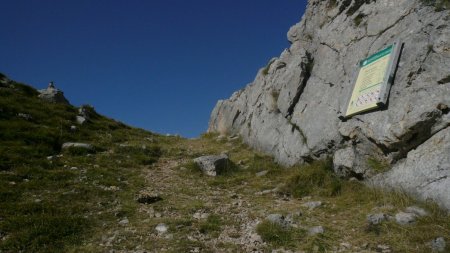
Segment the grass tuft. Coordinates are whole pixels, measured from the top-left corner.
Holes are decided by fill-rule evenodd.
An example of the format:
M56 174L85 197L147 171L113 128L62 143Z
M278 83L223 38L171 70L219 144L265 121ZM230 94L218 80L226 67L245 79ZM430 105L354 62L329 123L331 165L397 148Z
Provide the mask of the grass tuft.
M292 228L286 228L276 223L266 220L265 220L260 223L256 226L256 231L261 237L264 241L269 243L276 247L290 247L294 246L296 241L301 240L305 236L305 232L303 231Z
M335 196L341 193L342 182L333 172L331 159L326 159L328 160L316 161L307 165L296 168L296 173L292 175L281 189L281 192L296 197L303 197L315 193L321 196Z

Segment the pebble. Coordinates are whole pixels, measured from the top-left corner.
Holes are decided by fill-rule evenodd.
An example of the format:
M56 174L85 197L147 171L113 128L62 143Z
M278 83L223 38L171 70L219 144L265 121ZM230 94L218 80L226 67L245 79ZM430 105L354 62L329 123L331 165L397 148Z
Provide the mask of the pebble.
M125 218L119 221L119 224L124 226L129 224L129 222L128 218L125 217Z
M308 229L308 234L310 235L323 234L324 232L324 228L321 226L314 226L316 227L312 227Z
M266 175L269 171L268 170L265 170L261 171L255 174L257 177L261 177Z
M158 224L155 228L155 229L159 234L163 234L167 232L168 230L168 226L166 224L162 223Z
M367 222L371 225L376 225L380 224L384 221L387 220L388 216L386 214L382 213L377 213L373 214L369 214L367 217Z

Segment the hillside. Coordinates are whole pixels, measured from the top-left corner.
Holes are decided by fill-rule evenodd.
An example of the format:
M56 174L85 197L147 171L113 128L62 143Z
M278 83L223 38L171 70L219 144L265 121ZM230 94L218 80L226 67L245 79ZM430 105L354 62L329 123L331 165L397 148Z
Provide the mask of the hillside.
M400 192L385 192L368 188L359 182L341 180L333 174L331 161L325 160L287 169L275 163L273 159L251 149L236 137L225 138L209 133L195 140L172 136L164 136L131 127L100 115L90 106L75 107L64 102L57 103L38 97L39 92L30 86L12 81L1 75L0 82L0 252L252 252L371 252L427 252L434 248L438 252L445 252L445 242L450 240L450 219L447 213L432 203L418 202ZM231 158L223 173L215 177L205 176L193 159L208 154L225 153ZM411 224L399 224L397 215L404 213L412 215ZM89 148L77 147L61 148L66 142L90 144ZM425 215L413 215L414 210L425 211Z

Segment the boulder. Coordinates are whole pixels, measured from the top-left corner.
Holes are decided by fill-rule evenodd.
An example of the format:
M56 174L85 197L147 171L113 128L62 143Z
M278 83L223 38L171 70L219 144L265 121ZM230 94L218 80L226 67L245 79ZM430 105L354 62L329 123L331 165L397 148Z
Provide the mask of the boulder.
M53 82L50 82L47 88L45 89L38 90L39 94L38 97L46 101L53 103L69 104L68 100L65 98L64 93L60 90L56 88Z
M436 11L434 7L424 4L424 0L403 0L387 2L383 1L336 1L336 5L330 5L329 1L311 0L301 21L289 29L287 36L291 44L280 55L258 71L254 80L243 89L235 92L227 99L218 101L211 114L208 131L228 135L239 135L245 143L260 151L274 156L278 163L288 166L334 156L334 169L342 176L364 180L376 177L378 185L403 189L423 199L433 199L443 207L450 210L450 190L449 140L446 136L450 130L450 78L448 70L450 66L450 31L448 11ZM345 120L339 118L348 103L348 96L352 90L359 61L391 44L398 40L403 41L403 49L386 108L361 114ZM378 167L375 161L388 165Z
M223 154L219 155L212 155L199 157L194 159L194 162L198 165L205 175L212 176L216 176L220 174L226 170L229 169L231 163L227 155Z

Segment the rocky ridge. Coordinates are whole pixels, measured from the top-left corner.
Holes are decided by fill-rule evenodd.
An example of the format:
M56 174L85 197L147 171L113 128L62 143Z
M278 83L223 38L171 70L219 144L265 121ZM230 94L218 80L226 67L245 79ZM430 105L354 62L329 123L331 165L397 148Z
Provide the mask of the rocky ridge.
M236 92L227 100L220 100L212 112L208 131L225 134L239 134L250 146L274 156L279 163L286 165L308 162L326 157L333 157L335 170L340 176L364 179L378 186L400 188L414 194L423 200L432 199L450 211L450 140L450 71L450 12L426 1L416 0L380 1L328 1L310 0L302 20L288 30L287 37L291 44L279 57L272 59L266 67L259 70L255 80L243 89ZM397 40L404 43L399 65L386 108L355 116L345 122L338 117L346 107L346 98L351 91L357 62Z

